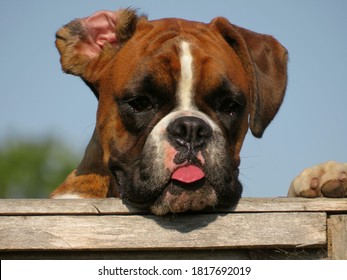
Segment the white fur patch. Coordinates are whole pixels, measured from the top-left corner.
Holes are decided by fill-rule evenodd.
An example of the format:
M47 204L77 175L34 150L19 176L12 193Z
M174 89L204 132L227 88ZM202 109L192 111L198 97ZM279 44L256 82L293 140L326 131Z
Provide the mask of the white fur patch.
M193 90L193 58L190 50L190 46L187 42L183 41L181 43L181 52L180 57L181 73L180 80L178 88L178 92L179 106L178 110L192 110L193 104L192 100Z

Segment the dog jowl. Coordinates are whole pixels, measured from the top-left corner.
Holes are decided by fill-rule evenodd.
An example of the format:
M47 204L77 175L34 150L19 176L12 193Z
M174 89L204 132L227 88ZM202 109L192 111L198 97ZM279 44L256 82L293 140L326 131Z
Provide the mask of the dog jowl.
M56 44L61 56L61 63L64 71L81 77L97 97L98 103L96 128L81 163L52 194L53 198L67 198L118 197L137 207L148 207L155 214L161 215L171 212L181 212L189 210L199 210L209 207L231 207L236 205L242 193L242 187L238 179L241 147L249 127L254 136L260 137L277 112L283 100L287 79L287 50L271 36L259 34L234 25L223 18L216 18L207 24L179 19L165 19L150 21L145 17L137 16L133 10L126 9L114 12L100 11L89 17L72 21L57 32Z

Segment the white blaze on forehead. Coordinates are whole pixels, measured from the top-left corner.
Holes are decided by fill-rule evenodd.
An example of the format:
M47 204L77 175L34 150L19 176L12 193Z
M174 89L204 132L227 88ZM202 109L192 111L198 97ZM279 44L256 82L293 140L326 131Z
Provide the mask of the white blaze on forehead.
M222 134L221 130L219 127L209 116L202 112L195 106L193 98L194 94L193 84L194 80L194 69L193 64L194 60L192 55L190 46L188 42L182 41L180 45L179 59L181 68L180 79L178 82L178 89L176 93L178 105L174 110L159 121L152 130L147 140L146 145L150 147L149 150L156 146L158 157L161 155L165 155L163 142L167 140L167 128L171 122L177 118L184 116L194 116L202 119L213 129L214 133Z
M181 44L180 62L181 70L181 74L178 89L177 96L178 96L179 110L191 110L193 106L192 98L193 96L193 58L191 52L189 43L182 41Z

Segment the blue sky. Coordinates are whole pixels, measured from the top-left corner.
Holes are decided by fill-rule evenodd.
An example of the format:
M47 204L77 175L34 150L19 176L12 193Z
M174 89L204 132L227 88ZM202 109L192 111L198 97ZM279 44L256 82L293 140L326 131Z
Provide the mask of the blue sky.
M347 161L347 30L347 1L341 0L327 1L317 0L294 1L268 0L258 1L244 0L240 1L223 0L205 1L199 0L151 1L71 0L48 1L42 0L2 0L0 4L0 143L9 135L20 137L35 137L52 134L66 141L74 150L83 151L93 132L97 102L93 95L79 78L61 73L59 57L54 45L54 35L57 29L74 18L87 16L100 9L116 10L121 7L135 7L153 19L165 17L177 17L206 22L217 16L224 16L234 23L257 32L270 34L276 37L289 51L289 80L286 97L280 112L268 128L262 139L257 139L248 134L242 152L241 174L240 178L244 186L244 196L284 196L292 179L306 167L329 160Z

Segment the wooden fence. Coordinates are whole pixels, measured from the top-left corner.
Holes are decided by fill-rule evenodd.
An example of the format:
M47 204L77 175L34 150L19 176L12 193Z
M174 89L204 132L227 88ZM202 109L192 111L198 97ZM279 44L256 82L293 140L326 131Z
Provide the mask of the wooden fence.
M0 200L0 259L178 259L347 259L347 199L329 199L325 198L313 199L291 198L243 198L235 209L229 209L180 214L172 214L161 217L155 216L146 211L139 210L125 205L118 199L48 200L50 199Z

